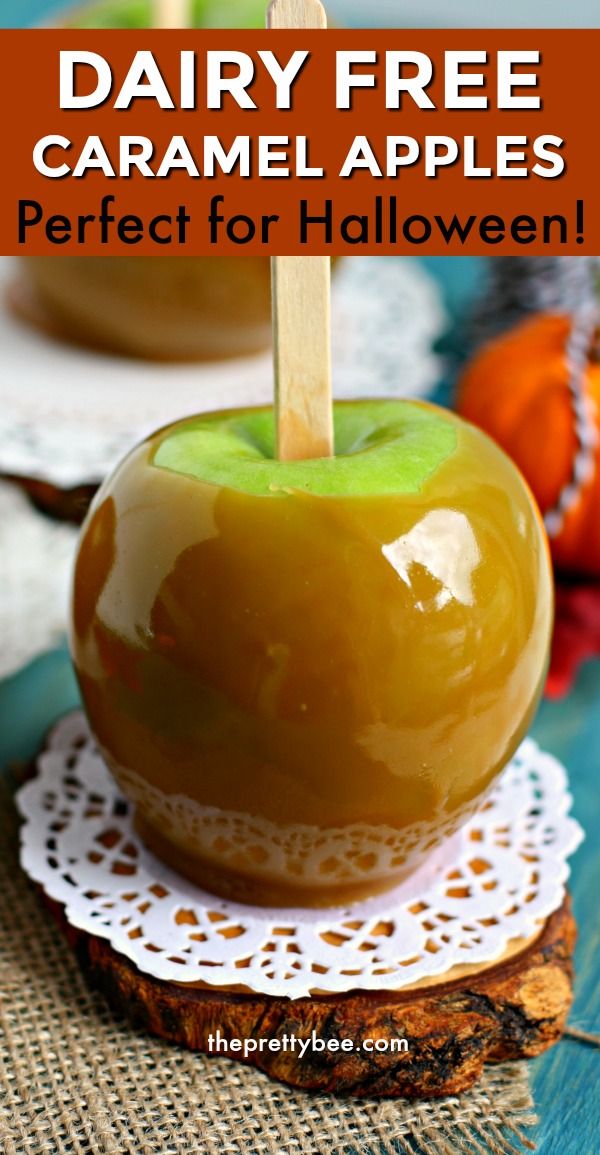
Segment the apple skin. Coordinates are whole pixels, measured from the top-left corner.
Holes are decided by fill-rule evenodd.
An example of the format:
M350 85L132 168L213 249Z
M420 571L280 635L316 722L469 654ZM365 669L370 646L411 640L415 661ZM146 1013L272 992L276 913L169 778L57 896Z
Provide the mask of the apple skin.
M138 827L147 844L176 869L213 891L264 905L329 905L357 899L395 885L472 814L525 735L544 685L552 624L553 586L546 538L537 508L520 473L488 437L450 413L422 403L345 402L335 406L337 459L286 464L272 460L273 419L266 409L211 415L196 420L225 439L223 452L206 465L193 458L194 419L163 429L133 451L100 490L82 530L74 578L71 648L88 716L107 763L136 807ZM352 456L366 493L326 492Z

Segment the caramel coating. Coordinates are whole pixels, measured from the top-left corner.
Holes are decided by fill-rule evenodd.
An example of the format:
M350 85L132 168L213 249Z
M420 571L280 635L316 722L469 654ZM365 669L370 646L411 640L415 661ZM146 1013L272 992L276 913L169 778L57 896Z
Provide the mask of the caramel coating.
M450 414L442 416L456 427L456 448L414 494L324 497L296 490L267 497L205 482L152 464L155 452L169 432L163 430L134 450L100 491L82 531L75 573L71 646L85 704L100 747L122 788L136 803L139 828L148 844L178 870L210 889L255 903L324 905L351 900L388 888L422 863L430 850L470 816L527 731L545 679L552 617L552 583L545 534L529 491L515 468L488 438Z
M266 257L69 257L23 257L21 267L33 297L31 308L23 310L65 339L122 354L151 360L174 361L223 359L259 352L269 346L271 337L270 264Z

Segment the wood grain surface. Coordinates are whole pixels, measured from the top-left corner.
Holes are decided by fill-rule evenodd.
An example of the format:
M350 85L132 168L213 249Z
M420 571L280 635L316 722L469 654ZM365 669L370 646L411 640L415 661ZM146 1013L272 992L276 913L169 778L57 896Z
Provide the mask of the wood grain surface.
M572 956L576 934L569 899L548 921L538 939L521 953L467 978L409 991L387 992L354 992L293 1000L259 995L231 993L214 988L169 983L144 975L104 940L68 925L61 905L45 898L91 982L104 992L114 1010L130 1016L141 1029L194 1050L210 1053L209 1037L218 1031L228 1040L309 1038L313 1031L320 1040L353 1040L353 1051L307 1051L253 1052L244 1060L290 1086L360 1097L435 1098L464 1091L480 1078L485 1063L539 1055L560 1038L571 1006ZM407 1039L408 1052L390 1050L377 1053L363 1046L377 1040Z

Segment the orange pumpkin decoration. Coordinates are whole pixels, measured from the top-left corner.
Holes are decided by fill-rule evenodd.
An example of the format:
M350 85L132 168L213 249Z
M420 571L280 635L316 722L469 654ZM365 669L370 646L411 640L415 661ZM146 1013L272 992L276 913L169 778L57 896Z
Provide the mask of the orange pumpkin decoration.
M583 318L579 322L564 316L536 314L482 348L468 366L459 385L458 412L491 435L516 463L529 483L543 514L557 568L600 576L600 366L594 353L597 319Z

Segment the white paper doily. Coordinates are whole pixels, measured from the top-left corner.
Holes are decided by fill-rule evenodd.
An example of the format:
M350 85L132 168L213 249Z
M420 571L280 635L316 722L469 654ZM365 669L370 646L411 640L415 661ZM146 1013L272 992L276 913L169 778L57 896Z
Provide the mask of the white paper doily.
M101 480L136 442L169 421L204 410L270 402L272 395L272 369L270 353L233 361L194 365L161 365L92 352L58 341L18 320L2 302L16 268L9 258L0 258L0 472L31 476L64 488ZM447 324L438 286L424 268L411 259L355 257L342 261L333 278L333 339L334 385L336 397L377 395L422 397L435 384L441 367L431 348Z
M56 645L65 631L67 617L68 593L78 531L73 527L55 523L39 514L26 497L16 486L0 482L0 679L13 674L38 655Z
M562 901L569 871L566 860L583 838L578 823L568 815L571 802L563 766L526 739L480 812L415 874L393 892L352 906L324 911L259 909L213 897L169 870L144 848L132 827L130 810L96 750L84 717L79 711L60 721L38 763L38 776L21 789L17 802L23 819L21 861L26 872L53 899L65 905L67 919L74 926L104 938L148 975L181 983L202 981L215 986L241 985L258 993L299 998L316 989L327 992L396 989L459 965L484 963L496 959L513 939L531 937Z

